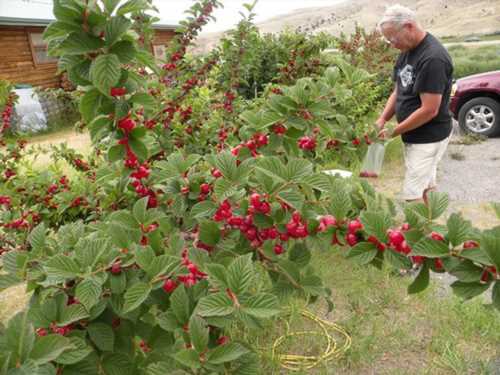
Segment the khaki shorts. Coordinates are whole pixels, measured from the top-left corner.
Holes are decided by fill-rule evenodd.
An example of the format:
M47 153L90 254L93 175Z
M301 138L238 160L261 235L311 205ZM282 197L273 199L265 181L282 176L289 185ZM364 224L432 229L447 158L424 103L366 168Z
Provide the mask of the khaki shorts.
M421 199L425 190L429 188L436 188L437 167L445 152L450 139L450 136L444 140L439 142L423 144L414 144L404 143L404 155L406 170L403 191L401 195L401 199L410 200Z

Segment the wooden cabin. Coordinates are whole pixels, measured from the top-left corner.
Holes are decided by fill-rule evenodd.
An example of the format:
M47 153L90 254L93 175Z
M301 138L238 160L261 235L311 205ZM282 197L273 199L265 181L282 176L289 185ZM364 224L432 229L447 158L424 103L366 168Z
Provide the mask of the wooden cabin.
M26 84L39 87L60 87L61 77L56 75L57 67L57 59L47 55L47 44L42 40L42 32L53 19L37 19L0 16L0 79L7 80L15 84ZM155 36L150 49L158 59L164 57L167 44L174 36L177 25L161 24L154 24Z

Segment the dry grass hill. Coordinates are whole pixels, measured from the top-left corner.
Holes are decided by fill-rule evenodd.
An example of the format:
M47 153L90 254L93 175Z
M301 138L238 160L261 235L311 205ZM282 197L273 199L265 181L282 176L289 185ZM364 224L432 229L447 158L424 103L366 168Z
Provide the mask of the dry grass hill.
M300 9L281 16L272 18L257 25L262 33L275 33L288 28L314 32L324 31L337 35L342 32L349 33L353 31L356 23L368 29L374 28L384 11L386 5L398 3L408 6L416 11L421 22L425 28L440 37L449 36L459 36L477 34L486 34L500 31L500 0L387 0L383 1L375 0L348 0L336 6L308 8ZM198 41L196 50L200 52L210 50L224 33L209 33L201 35Z

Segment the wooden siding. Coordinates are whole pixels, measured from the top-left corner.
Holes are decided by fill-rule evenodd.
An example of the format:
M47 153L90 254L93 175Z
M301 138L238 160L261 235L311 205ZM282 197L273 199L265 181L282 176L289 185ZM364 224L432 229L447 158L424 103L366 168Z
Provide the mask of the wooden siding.
M60 77L56 75L57 67L56 63L35 64L32 53L29 36L29 32L43 32L44 27L30 27L0 26L0 79L5 79L13 83L21 83L44 87L57 87L60 83Z
M5 79L15 84L20 83L29 84L33 86L50 87L58 87L60 84L60 77L56 75L57 67L56 63L35 64L29 37L29 32L43 32L44 28L40 27L0 26L0 79ZM152 45L168 45L170 41L174 36L175 32L171 30L156 30Z
M157 44L161 45L165 45L165 46L169 44L170 40L172 40L176 33L172 30L155 30L155 36L152 43L153 45L157 45Z

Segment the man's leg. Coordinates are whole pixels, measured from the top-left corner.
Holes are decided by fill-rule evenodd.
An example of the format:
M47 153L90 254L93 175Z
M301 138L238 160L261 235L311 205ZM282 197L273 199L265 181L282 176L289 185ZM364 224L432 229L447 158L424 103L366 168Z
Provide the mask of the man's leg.
M427 200L427 194L426 190L433 187L433 180L435 177L435 172L437 167L438 157L442 148L441 141L436 143L414 144L405 144L404 154L406 171L402 197L408 202Z

